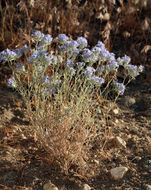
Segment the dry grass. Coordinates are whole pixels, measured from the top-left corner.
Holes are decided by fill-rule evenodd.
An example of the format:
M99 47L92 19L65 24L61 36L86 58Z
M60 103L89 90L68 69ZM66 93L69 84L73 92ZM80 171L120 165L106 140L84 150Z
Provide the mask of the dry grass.
M33 122L34 130L36 133L36 137L38 141L45 150L47 154L47 162L50 164L55 164L59 166L66 175L73 174L75 175L78 174L84 177L92 175L88 171L90 170L91 154L90 156L91 151L91 147L90 143L92 143L97 136L96 129L90 115L90 113L86 113L80 116L73 122L74 116L69 117L69 115L64 116L66 107L63 104L59 109L49 112L49 116L45 123L39 122Z

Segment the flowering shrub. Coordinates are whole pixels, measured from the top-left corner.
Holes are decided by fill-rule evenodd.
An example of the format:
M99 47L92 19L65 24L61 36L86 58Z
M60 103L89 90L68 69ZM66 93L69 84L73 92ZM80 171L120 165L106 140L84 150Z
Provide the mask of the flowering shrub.
M51 35L45 35L38 30L31 35L35 45L31 49L26 45L20 49L12 50L7 49L0 53L0 61L4 63L8 61L13 71L13 77L8 80L7 86L15 89L21 94L26 105L27 111L30 117L34 132L36 132L38 141L48 153L52 162L58 162L67 174L73 165L77 166L77 171L83 170L88 171L89 168L86 162L89 162L90 150L91 149L90 144L99 134L97 133L98 129L95 119L96 111L100 105L97 102L97 97L103 96L103 92L112 91L118 96L124 94L125 89L124 78L123 83L119 83L117 75L120 67L124 68L127 78L128 76L129 81L133 79L143 71L143 66L138 67L130 64L130 59L127 55L121 58L116 58L114 54L107 51L104 44L99 41L96 46L90 49L87 40L83 37L78 37L77 40L70 40L69 37L64 34L59 34L57 38L58 50L53 51L51 44L54 43Z

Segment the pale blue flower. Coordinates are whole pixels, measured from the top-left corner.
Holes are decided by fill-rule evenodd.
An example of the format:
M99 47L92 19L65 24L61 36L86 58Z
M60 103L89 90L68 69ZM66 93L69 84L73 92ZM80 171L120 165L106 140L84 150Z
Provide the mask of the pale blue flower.
M114 53L109 53L111 52L106 51L105 59L106 57L108 61L114 61L115 60L115 56Z
M100 85L101 85L105 82L103 78L102 77L98 77L98 76L93 75L89 77L91 78L90 79L94 81L96 83Z
M77 65L79 67L84 67L85 65L85 63L83 62L76 62L75 65Z
M126 55L121 58L119 58L121 57L117 58L118 63L121 65L129 64L131 60L132 59L128 56Z
M9 87L16 88L17 87L17 83L14 77L10 78L9 77L7 84L5 84Z
M113 84L113 88L119 95L123 95L125 90L125 85L123 83L119 83L116 81L115 80Z
M106 60L109 56L109 52L105 49L106 50L102 49L100 53L101 58L105 59Z
M68 71L69 71L71 75L75 75L76 74L76 70L74 68L70 67L69 66Z
M22 55L23 54L21 49L13 49L15 50L11 50L15 53L16 53L17 57L17 59L21 57Z
M130 77L134 78L139 75L139 72L137 66L136 66L129 64L127 65L125 65L124 68L125 68L127 72Z
M43 63L47 65L52 65L52 61L55 59L52 60L50 56L46 55L44 55L43 59Z
M64 45L62 45L58 47L59 54L60 53L65 53L67 51L67 47Z
M68 41L63 45L65 46L67 50L73 50L77 48L79 44L74 40L70 41Z
M44 44L41 42L37 47L37 51L48 51L48 45Z
M43 72L44 71L44 67L41 65L36 68L38 68L38 72Z
M74 64L72 60L67 60L66 65L68 67L72 67Z
M98 43L93 49L93 51L98 54L99 54L99 57L101 61L114 61L115 59L115 54L113 53L109 53L111 52L107 51L104 45L104 43L103 45L100 41L101 44L98 45Z
M25 45L21 48L22 53L27 54L29 51L29 46Z
M33 32L31 36L38 42L40 42L44 36L45 35L38 30L34 32L34 34Z
M35 63L39 61L40 51L34 51L31 55L27 60L28 63Z
M41 64L51 65L52 63L51 57L50 57L46 51L41 51L37 50L39 51L34 51L32 55L29 57L27 61L28 63Z
M47 98L52 96L52 89L47 87L46 85L41 92L41 95L47 97Z
M16 63L16 71L23 72L27 71L26 70L25 67L23 63Z
M78 48L82 49L86 47L87 47L88 43L86 38L82 37L78 37L77 40L78 44L79 44Z
M115 61L111 61L111 63L110 61L108 65L105 66L107 67L105 67L108 72L110 72L110 71L118 69L119 67L118 63Z
M18 58L18 54L15 52L8 49L5 50L0 53L0 61L9 62L16 60Z
M50 82L50 78L47 74L47 76L45 76L43 80L44 82L44 84L49 84Z
M68 58L74 60L75 60L80 51L76 48L77 49L71 50L69 50L68 54Z
M40 45L42 45L46 46L51 45L51 43L53 39L51 35L49 34L46 35L45 34L41 41Z
M89 62L91 58L92 54L92 52L88 49L84 49L83 52L82 56L84 61L87 62Z
M120 66L121 65L123 64L123 61L121 57L118 57L117 60Z
M124 63L129 64L131 60L131 58L129 56L125 55L126 56L122 57Z
M18 63L20 62L16 63L16 68L19 68L23 66L23 63Z
M108 54L108 60L111 61L115 61L115 54L111 52L111 53Z
M99 66L97 69L98 72L102 74L104 71L105 73L105 69L104 66Z
M57 38L57 39L59 42L59 43L63 44L70 39L69 38L69 37L64 34L59 34Z
M86 48L83 50L83 52L82 57L84 62L94 63L98 60L98 56L95 54L90 50Z
M96 45L98 47L102 49L103 50L107 49L105 48L105 44L103 42L99 41L98 42Z
M143 72L145 67L141 65L138 67L138 72Z
M88 53L88 54L92 53L90 49L86 48L85 47L82 51L84 55L85 54Z
M101 55L102 49L99 47L96 46L92 48L92 52L97 55L99 56L100 53Z
M96 70L92 67L91 66L87 66L85 73L86 74L89 76L92 76L93 74Z

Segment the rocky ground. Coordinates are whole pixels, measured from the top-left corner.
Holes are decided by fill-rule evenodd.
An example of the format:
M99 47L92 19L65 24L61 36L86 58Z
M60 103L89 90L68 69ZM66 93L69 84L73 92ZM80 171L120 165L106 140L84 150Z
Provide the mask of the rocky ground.
M100 171L93 171L98 173L97 177L88 179L90 180L68 177L58 172L52 167L50 167L41 159L44 153L37 146L34 142L34 138L29 133L30 124L26 116L22 107L22 104L18 95L10 89L4 87L0 89L0 170L0 190L7 190L11 189L16 190L21 190L25 189L30 190L57 190L57 188L61 190L87 190L91 189L100 190L147 190L151 189L151 72L148 70L134 81L128 86L124 96L120 97L117 104L118 105L111 116L109 125L112 130L113 137L111 137L106 146L106 150L108 149L112 156L107 157L111 159L103 159L105 161L95 160L95 164L100 166ZM118 170L114 171L116 167L125 167Z

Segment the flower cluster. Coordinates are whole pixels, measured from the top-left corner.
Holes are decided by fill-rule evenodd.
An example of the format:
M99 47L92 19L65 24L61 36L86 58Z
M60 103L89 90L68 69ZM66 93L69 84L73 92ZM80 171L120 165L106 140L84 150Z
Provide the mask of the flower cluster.
M129 56L125 55L124 57L120 58L121 57L117 58L118 63L120 64L118 65L122 65L129 64L131 60Z
M43 78L44 84L49 84L50 82L50 77L48 75Z
M29 58L27 59L27 63L32 64L39 64L43 65L43 64L47 65L51 65L52 63L52 56L48 55L48 52L47 52L43 50L35 50L37 51L33 51L33 52Z
M87 47L88 43L86 39L87 38L82 37L78 37L77 39L78 45L79 43L78 48L82 49Z
M15 71L21 73L22 71L22 73L26 72L26 71L25 67L23 63L18 62L16 63L16 67Z
M25 45L21 48L21 52L25 54L29 52L29 47L26 45Z
M119 67L122 66L125 70L126 74L132 79L134 79L144 70L144 66L139 66L131 65L130 62L131 58L126 55L122 57L115 58L115 54L110 52L106 49L104 44L100 41L93 47L89 50L87 39L83 37L78 37L77 40L73 40L64 34L58 34L57 40L59 45L58 50L59 50L57 56L54 51L48 51L48 46L50 46L53 40L52 36L49 34L45 35L39 31L37 31L32 34L32 38L36 41L36 48L30 49L26 44L20 49L11 50L7 49L0 53L0 61L5 62L11 62L16 60L20 58L24 54L30 53L27 59L27 63L31 65L35 69L36 69L40 79L43 77L43 84L47 86L51 84L50 86L52 86L53 79L48 76L44 76L48 66L52 66L53 68L62 66L63 64L66 68L65 69L69 75L76 77L76 74L82 73L87 81L92 82L94 85L99 84L100 86L104 83L106 83L106 75L114 72L114 73L118 72ZM112 83L114 91L121 95L124 93L125 88L124 84L120 83L114 79ZM24 64L20 62L16 62L16 69L17 73L26 72ZM7 85L15 87L16 85L14 78L9 80ZM97 68L93 68L93 64L97 64ZM50 89L48 90L45 89L45 91L50 92ZM33 75L33 79L36 80L35 78Z
M95 71L95 69L93 67L89 66L86 68L85 74L89 75L87 76L92 76Z
M60 44L64 44L65 42L69 40L69 37L64 34L59 34L57 38L57 39Z
M46 36L45 34L41 41L41 45L50 45L53 39L51 35L47 34Z
M95 47L92 48L92 51L97 55L99 60L102 61L115 61L115 54L113 53L111 53L106 49L104 44L100 41L99 40Z
M44 36L44 34L37 30L38 31L35 31L32 35L33 39L38 42L40 42Z
M120 83L116 81L114 81L113 84L113 89L117 94L122 95L124 94L125 89L125 85L122 83Z
M110 61L108 65L107 64L105 68L107 72L113 71L118 69L119 68L119 64L115 61Z
M21 56L21 52L11 50L7 49L3 51L0 53L0 61L6 62L10 62L15 60Z
M90 76L90 80L91 80L95 83L101 85L105 82L103 78L102 77L98 77L94 75L92 75Z
M7 84L6 84L8 87L15 88L17 87L17 82L13 76L12 78L8 79Z
M86 48L83 50L82 58L83 56L83 61L88 63L92 64L98 61L98 56L92 51Z
M127 71L129 76L133 78L134 78L139 75L138 67L134 65L129 64L124 67Z

